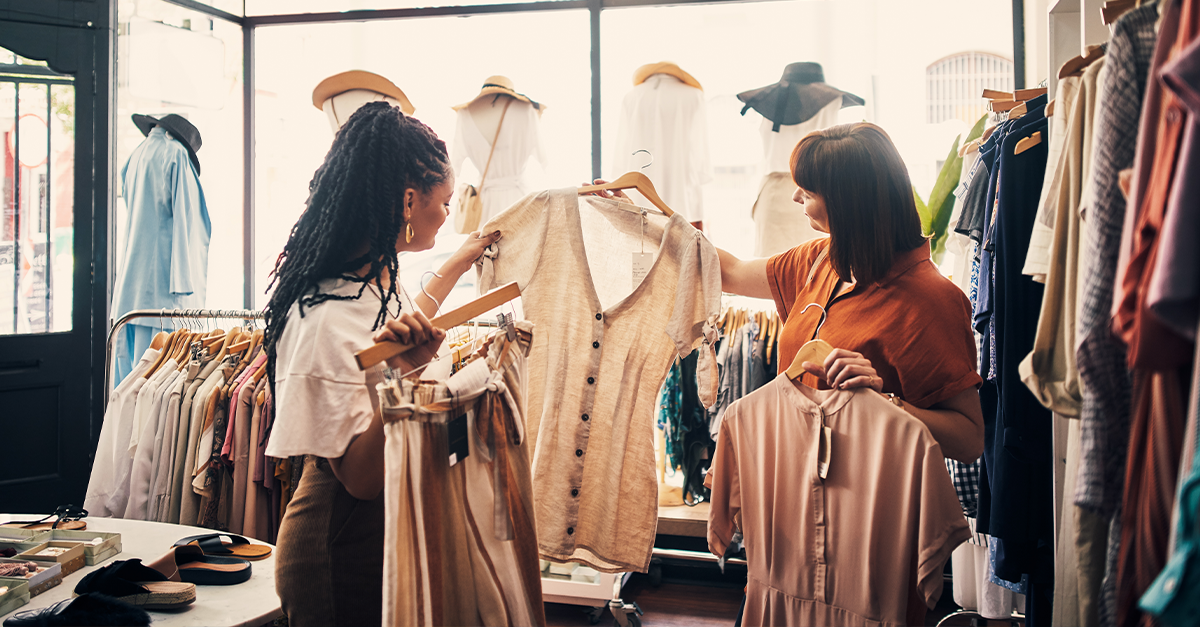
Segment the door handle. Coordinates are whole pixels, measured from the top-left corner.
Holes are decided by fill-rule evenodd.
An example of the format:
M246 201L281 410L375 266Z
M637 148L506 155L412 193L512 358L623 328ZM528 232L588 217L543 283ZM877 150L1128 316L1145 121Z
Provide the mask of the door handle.
M35 371L39 369L41 361L40 359L33 359L29 360L24 360L0 362L0 375L6 375L21 374Z

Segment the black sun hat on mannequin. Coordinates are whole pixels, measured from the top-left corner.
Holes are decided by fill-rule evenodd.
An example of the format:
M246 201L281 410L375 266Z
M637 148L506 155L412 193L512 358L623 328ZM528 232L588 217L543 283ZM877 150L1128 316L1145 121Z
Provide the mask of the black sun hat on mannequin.
M155 126L161 126L187 148L191 160L198 175L200 171L200 165L197 154L202 145L202 138L197 128L184 118L176 114L169 114L159 119L148 115L138 114L133 114L132 119L137 127L144 135L148 135Z
M807 121L835 99L842 98L842 108L865 105L861 97L845 92L825 83L822 66L812 62L800 62L787 65L779 82L763 87L739 93L737 97L745 104L742 114L752 108L774 123L772 130L778 132L781 125L794 125Z

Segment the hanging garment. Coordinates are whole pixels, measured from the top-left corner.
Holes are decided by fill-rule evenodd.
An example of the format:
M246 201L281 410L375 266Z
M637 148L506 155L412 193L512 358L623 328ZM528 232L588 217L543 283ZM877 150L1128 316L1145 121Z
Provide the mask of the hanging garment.
M1187 110L1186 120L1179 157L1162 232L1160 253L1148 288L1147 303L1150 310L1165 324L1188 339L1195 341L1197 324L1200 320L1200 248L1194 244L1200 239L1200 214L1190 209L1200 204L1200 40L1181 52L1162 69L1160 79Z
M533 492L524 425L526 370L532 325L518 322L519 338L510 342L501 334L495 335L485 358L477 359L444 382L408 379L392 380L378 386L386 439L385 466L384 625L466 625L511 626L545 625L533 507ZM452 445L460 437L466 440L466 458L457 457L464 449Z
M987 535L973 534L971 541L960 544L952 553L951 560L953 575L953 591L954 601L964 609L977 612L984 618L996 620L1010 620L1014 610L1024 614L1024 597L992 582L989 573L990 565ZM973 519L968 518L968 523L973 526Z
M1136 602L1166 565L1171 528L1171 509L1175 499L1186 412L1186 388L1193 352L1191 342L1148 313L1147 298L1159 250L1159 246L1188 110L1158 78L1162 68L1200 35L1200 8L1193 2L1176 2L1164 7L1146 89L1118 271L1113 304L1113 330L1128 346L1128 363L1133 372L1133 406L1127 464L1125 470L1122 530L1117 576L1117 624L1132 624L1142 618Z
M474 117L480 107L504 107L506 97L500 96L480 100L458 111L455 135L451 150L451 162L461 180L465 161L469 159L480 176L488 162L489 153L493 153L486 180L479 191L483 204L480 220L481 225L526 195L527 190L524 178L529 161L534 159L545 167L546 157L539 130L540 114L530 103L514 100L504 115L502 127L497 137L494 124L487 132L481 129L479 120ZM495 151L491 151L494 137L496 142Z
M703 91L667 74L654 74L632 89L623 100L613 161L613 172L640 171L654 181L656 189L664 202L692 223L704 220L702 185L712 180L707 133L707 116ZM640 150L649 151L650 155L633 153Z
M992 506L986 532L1004 542L1004 558L997 563L996 575L1013 583L1027 573L1032 585L1046 585L1043 594L1051 593L1054 536L1051 416L1019 378L1019 364L1033 346L1044 287L1021 272L1027 256L1049 149L1045 141L1014 155L1016 143L1036 132L1048 134L1043 97L1029 101L1032 109L1006 132L1000 148L996 207L992 215L993 228L989 237L994 243L993 317L989 328L995 343L996 356L993 365L997 391L990 484Z
M130 453L133 459L130 474L129 499L122 517L128 519L149 520L150 503L150 493L154 469L153 458L156 449L155 434L160 425L163 412L164 398L169 391L173 380L179 375L177 363L173 357L168 357L140 390L137 405L139 427L137 440Z
M791 153L802 138L814 131L821 130L837 124L839 112L844 103L839 97L823 107L814 116L799 124L780 126L777 131L772 130L775 124L764 118L760 128L764 153L765 174L756 200L751 210L751 216L755 224L755 257L765 257L781 253L809 241L827 235L814 229L804 211L792 198L797 187L792 179L790 163Z
M202 405L204 397L201 393L209 379L220 365L221 361L214 354L201 368L185 392L180 411L181 422L176 443L171 481L169 486L170 495L165 522L178 524L180 520L185 487L190 493L191 489L191 472L194 465L194 452L200 426L196 410L198 403Z
M1091 133L1095 108L1097 69L1082 76L1061 79L1053 137L1061 138L1058 161L1052 161L1054 144L1051 144L1047 172L1054 172L1050 193L1045 195L1039 207L1024 271L1027 275L1042 274L1046 286L1033 349L1019 366L1020 376L1042 405L1065 417L1078 418L1081 393L1075 356L1078 282L1081 270L1079 244L1082 225L1079 212L1083 183L1090 173Z
M132 154L121 170L122 192L128 212L124 228L124 250L119 252L118 274L113 286L112 317L116 319L134 309L175 309L202 308L205 304L208 252L211 233L211 225L202 187L186 146L160 126L155 126ZM148 348L152 333L144 332L136 336L146 343L135 346L125 342L117 342L113 359L116 369L115 381L122 381L132 367L134 359ZM134 320L130 325L148 328L148 324Z
M138 392L146 382L143 374L159 355L159 351L151 348L145 352L128 377L111 392L105 414L86 493L84 507L92 516L109 517L123 515L128 498L129 458L127 446L136 419L134 414Z
M716 372L712 346L721 297L719 263L714 246L679 213L668 219L656 211L593 196L579 196L574 187L532 194L484 226L484 232L500 231L503 236L480 257L480 290L489 290L515 280L521 287L524 313L540 330L530 354L529 412L526 419L533 459L538 539L543 559L580 561L602 572L647 571L657 524L657 487L652 430L657 393L675 356L683 358L703 344L698 367L698 386L704 406L713 404ZM634 275L633 256L643 250L654 258L645 275Z
M931 260L928 242L896 255L892 268L879 283L868 285L858 284L834 297L840 280L828 257L829 239L814 240L767 260L767 277L776 306L784 326L779 338L779 370L786 369L802 345L813 338L824 314L815 306L804 313L803 308L814 302L827 308L824 325L820 327L821 337L835 347L861 352L873 365L883 381L883 391L896 394L917 407L927 408L979 385L979 375L975 372L974 345L969 326L969 303L966 296L939 272ZM809 373L804 375L805 384L815 387L825 383Z
M954 549L971 535L945 470L941 449L922 423L872 390L822 391L799 387L782 374L756 392L732 404L723 421L710 476L712 499L708 536L710 551L720 557L737 529L744 535L749 574L743 625L923 625L927 607L934 607L943 589L942 568Z
M1157 5L1147 5L1130 11L1117 21L1107 51L1097 101L1091 181L1083 202L1085 229L1084 255L1089 261L1083 280L1079 307L1077 361L1083 388L1081 407L1081 447L1080 474L1075 497L1076 503L1110 515L1118 506L1122 492L1130 414L1130 384L1124 347L1112 337L1109 323L1126 202L1118 184L1118 173L1133 166L1137 127L1155 41L1154 25L1158 17Z
M968 253L971 241L967 235L960 233L954 228L949 228L945 234L945 245L946 255L940 267L950 280L962 290L964 294L968 293L971 271L971 259ZM967 191L976 171L976 165L979 161L978 146L969 143L968 152L963 156L958 188L953 192L956 198L948 225L957 225L961 219L966 204L965 200Z

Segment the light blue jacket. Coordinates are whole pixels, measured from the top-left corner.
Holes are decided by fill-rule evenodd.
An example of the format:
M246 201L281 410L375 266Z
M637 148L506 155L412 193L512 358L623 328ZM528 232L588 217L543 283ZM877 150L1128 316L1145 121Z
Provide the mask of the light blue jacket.
M211 232L211 225L202 188L185 146L160 127L155 127L133 153L121 171L123 193L128 209L128 217L125 227L125 247L117 255L118 273L113 292L112 314L113 320L133 309L203 308L205 304L208 254Z

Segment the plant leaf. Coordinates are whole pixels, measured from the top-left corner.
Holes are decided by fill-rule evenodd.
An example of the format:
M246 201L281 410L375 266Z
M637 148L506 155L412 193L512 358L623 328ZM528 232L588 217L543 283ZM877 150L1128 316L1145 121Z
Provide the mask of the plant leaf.
M938 264L945 253L945 238L956 199L953 193L960 183L963 158L957 155L962 138L960 135L954 142L930 193L926 211L929 216L928 223L923 216L922 225L926 234L931 236L931 251L933 260ZM988 116L984 115L976 123L969 132L965 141L969 142L981 136Z
M921 222L922 233L927 236L930 233L932 220L928 207L914 187L913 191L914 199Z

